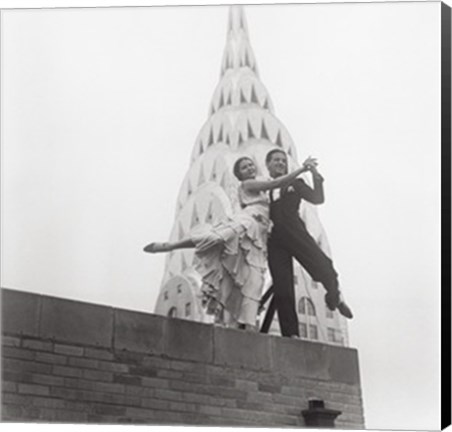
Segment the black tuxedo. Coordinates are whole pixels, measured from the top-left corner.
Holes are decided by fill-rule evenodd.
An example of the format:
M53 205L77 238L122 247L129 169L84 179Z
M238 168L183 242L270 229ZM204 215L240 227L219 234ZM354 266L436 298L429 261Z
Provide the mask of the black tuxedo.
M278 318L283 336L299 335L298 321L295 302L293 263L293 257L299 262L315 281L321 282L329 294L338 295L338 283L337 274L330 259L320 248L307 230L304 222L299 216L299 208L301 200L304 199L314 204L320 204L324 202L323 179L319 174L313 174L314 188L312 188L301 179L296 179L288 186L281 189L279 198L275 198L274 190L270 191L270 217L273 223L272 231L268 241L268 258L270 271L273 280L274 300L274 306L278 312Z

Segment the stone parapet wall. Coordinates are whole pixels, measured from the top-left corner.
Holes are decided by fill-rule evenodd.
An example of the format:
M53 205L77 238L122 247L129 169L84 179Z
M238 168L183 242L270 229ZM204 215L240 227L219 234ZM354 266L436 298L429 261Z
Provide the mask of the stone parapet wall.
M336 427L363 429L364 423L357 351L353 349L221 328L200 323L11 290L2 289L3 348L2 353L2 421L21 421L174 424L268 426L305 426L301 411L307 408L309 398L323 399L327 408L339 410L343 413L336 420Z

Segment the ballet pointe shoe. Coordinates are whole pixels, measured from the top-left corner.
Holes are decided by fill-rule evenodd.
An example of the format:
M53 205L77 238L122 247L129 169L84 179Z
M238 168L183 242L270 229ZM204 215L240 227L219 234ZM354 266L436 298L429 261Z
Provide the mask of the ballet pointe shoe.
M149 253L154 253L167 252L171 250L170 245L167 243L158 243L154 242L149 244L143 248L143 251Z

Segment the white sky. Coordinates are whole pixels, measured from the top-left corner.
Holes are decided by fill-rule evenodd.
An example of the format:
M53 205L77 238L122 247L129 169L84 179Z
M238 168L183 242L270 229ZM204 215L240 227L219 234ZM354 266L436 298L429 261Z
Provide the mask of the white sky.
M163 272L164 257L144 254L141 247L153 240L165 240L171 231L178 189L187 170L192 146L207 116L210 100L219 78L220 64L226 37L227 7L17 10L2 12L2 68L1 241L2 287L152 312ZM367 428L432 429L439 427L440 151L440 62L439 3L379 3L282 6L248 6L245 12L261 79L271 95L277 117L285 124L297 145L299 158L315 154L326 179L326 202L319 210L347 298L356 316L349 324L351 343L359 352Z

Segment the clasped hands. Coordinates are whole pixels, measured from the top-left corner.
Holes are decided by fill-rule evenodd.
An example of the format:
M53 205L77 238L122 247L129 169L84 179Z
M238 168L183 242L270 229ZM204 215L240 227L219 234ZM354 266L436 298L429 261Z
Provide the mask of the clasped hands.
M316 169L318 165L317 159L310 156L303 162L303 165L302 165L307 171L311 171L316 172Z

